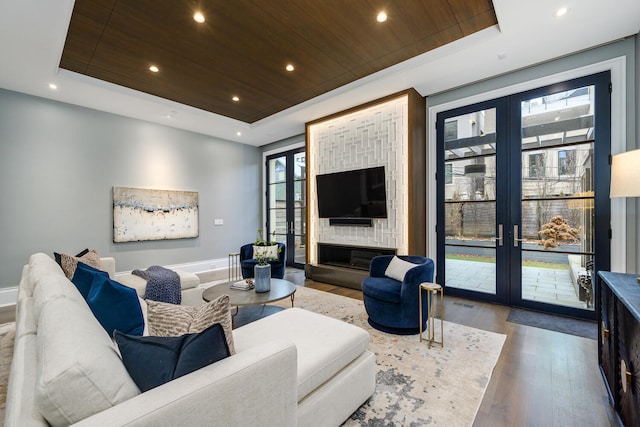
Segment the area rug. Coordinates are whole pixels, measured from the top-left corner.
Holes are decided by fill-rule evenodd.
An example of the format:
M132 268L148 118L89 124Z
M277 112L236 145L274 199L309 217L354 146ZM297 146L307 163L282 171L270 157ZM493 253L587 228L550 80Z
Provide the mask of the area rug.
M0 425L2 425L4 421L6 398L8 380L13 351L15 332L15 322L12 322L0 325Z
M507 321L524 325L541 328L549 330L597 340L598 334L598 330L597 323L588 321L532 311L512 308L508 314Z
M357 426L471 426L507 336L444 321L444 348L437 346L427 347L426 341L420 342L418 335L405 336L391 335L375 330L368 325L366 312L362 301L299 286L295 295L295 306L326 315L360 326L369 332L371 339L369 350L375 353L377 366L376 389L374 395L353 414L343 425L348 427ZM288 299L277 304L283 307L291 307Z

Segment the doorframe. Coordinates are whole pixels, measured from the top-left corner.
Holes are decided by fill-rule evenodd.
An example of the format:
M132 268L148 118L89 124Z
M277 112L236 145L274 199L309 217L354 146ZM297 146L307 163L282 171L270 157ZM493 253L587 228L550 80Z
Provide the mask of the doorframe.
M262 174L261 172L262 180L262 213L261 228L265 229L267 222L267 205L266 201L267 185L267 167L266 163L269 156L286 153L286 152L300 148L305 147L306 143L305 143L304 139L300 142L296 142L292 144L277 148L272 150L262 152ZM300 136L303 138L305 136Z
M300 142L297 142L281 147L272 150L264 151L262 157L262 223L260 228L267 230L267 159L272 156L276 156L305 147L306 143L304 139ZM285 265L290 266L285 258ZM287 250L295 250L295 247L292 249L288 247ZM293 265L296 261L291 261ZM295 269L299 267L291 267ZM299 262L297 265L301 265Z
M508 86L451 101L428 108L427 119L428 124L427 159L427 223L427 256L437 261L437 235L435 227L437 223L437 209L428 209L437 206L437 186L436 182L437 160L437 143L436 122L438 113L489 100L512 95L518 93L610 70L613 89L611 96L611 156L626 151L626 72L626 56L620 56L615 58ZM626 271L626 198L611 199L611 222L612 238L610 242L611 258L611 271ZM427 96L427 106L429 101Z

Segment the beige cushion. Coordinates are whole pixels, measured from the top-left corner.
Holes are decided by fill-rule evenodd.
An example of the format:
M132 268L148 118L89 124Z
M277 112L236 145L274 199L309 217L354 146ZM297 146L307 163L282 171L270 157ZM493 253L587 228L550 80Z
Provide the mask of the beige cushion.
M66 254L60 254L60 260L61 266L67 278L71 280L73 278L78 262L81 262L97 269L100 270L101 268L100 258L95 250L92 250L80 257L71 256Z
M61 267L49 256L43 253L36 253L31 256L29 261L28 276L29 292L30 290L31 295L40 282L47 282L49 276L60 276L65 277Z
M385 276L392 278L398 281L402 282L408 270L412 268L416 267L416 264L406 261L394 256L391 260L385 272Z
M235 351L233 338L229 299L229 295L223 295L208 303L198 306L179 305L147 300L147 312L149 335L154 336L179 336L188 333L199 333L215 323L220 323L223 327L230 353L234 355Z
M234 342L238 353L276 339L285 338L293 341L297 349L298 383L298 402L327 381L358 357L365 351L369 343L369 334L361 328L329 317L298 308L290 308L253 322L234 330Z
M38 380L36 387L36 401L41 413L52 426L68 425L123 402L139 394L139 390L128 374L111 339L86 306L84 307L66 298L59 298L45 304L42 308L37 334L37 346L39 355Z
M91 313L82 296L74 284L69 281L64 275L48 277L47 282L40 285L35 288L33 297L34 303L34 315L37 322L41 314L42 309L45 304L60 298L66 298L78 304L83 307Z

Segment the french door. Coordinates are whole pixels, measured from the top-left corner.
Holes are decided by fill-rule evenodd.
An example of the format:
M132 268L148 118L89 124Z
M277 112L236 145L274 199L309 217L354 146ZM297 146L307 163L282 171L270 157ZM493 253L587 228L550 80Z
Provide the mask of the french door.
M610 225L609 193L610 115L609 73L607 72L443 112L437 115L438 282L445 284L448 294L585 318L595 318L595 271L609 269L610 261L609 235Z
M306 253L305 249L306 237L306 173L305 148L296 149L267 157L267 192L266 196L267 204L267 220L266 227L267 235L271 237L275 232L275 241L286 243L287 251L286 265L302 268L306 261Z

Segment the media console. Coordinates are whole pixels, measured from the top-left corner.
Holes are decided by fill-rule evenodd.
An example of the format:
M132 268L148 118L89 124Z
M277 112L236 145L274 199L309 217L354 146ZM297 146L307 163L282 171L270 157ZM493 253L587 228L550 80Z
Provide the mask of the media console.
M366 247L318 243L318 265L307 264L305 267L305 276L312 280L357 289L361 289L361 283L364 278L368 276L371 259L379 255L392 255L396 254L396 249L392 248Z

